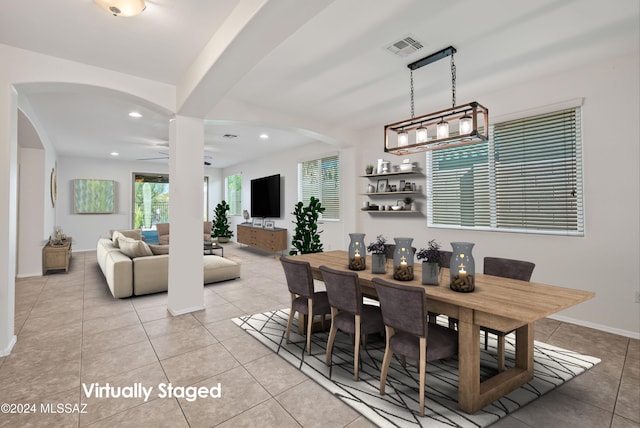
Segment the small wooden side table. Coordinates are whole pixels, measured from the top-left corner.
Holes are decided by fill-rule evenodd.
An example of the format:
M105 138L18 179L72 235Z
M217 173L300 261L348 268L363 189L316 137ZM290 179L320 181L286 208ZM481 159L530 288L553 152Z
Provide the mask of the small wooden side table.
M48 271L55 270L63 270L68 273L70 258L71 260L71 247L72 241L71 237L67 237L66 239L58 241L50 241L43 247L42 254L42 263L43 275L47 274Z

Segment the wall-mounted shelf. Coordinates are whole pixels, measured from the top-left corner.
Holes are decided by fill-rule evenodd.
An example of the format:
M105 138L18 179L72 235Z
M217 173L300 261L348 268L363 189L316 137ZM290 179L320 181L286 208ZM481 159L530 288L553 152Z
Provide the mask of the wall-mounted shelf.
M383 173L376 173L361 175L361 177L366 178L376 178L393 176L404 175L410 175L412 174L421 175L420 171L412 170L410 171L398 171Z
M361 195L370 196L383 196L404 195L421 195L421 193L416 191L397 191L393 192L380 192L364 193Z
M381 199L396 200L400 200L410 196L414 199L423 195L421 191L417 190L414 182L412 190L404 190L373 192L366 192L361 195L380 201ZM361 175L362 178L371 179L369 187L376 188L379 186L371 186L371 184L376 184L374 180L378 180L379 185L381 179L388 184L391 184L387 178L392 177L397 179L396 183L403 184L405 180L404 177L411 176L415 177L424 175L415 169L410 171L396 171L384 173L377 173ZM395 215L402 214L421 214L419 210L381 210L375 210L363 209L361 210L370 213L379 213ZM389 204L375 202L375 205L385 206ZM413 182L414 178L409 180Z
M400 214L419 214L422 212L415 210L395 210L397 211L391 210L361 210L369 213L378 214L391 214L395 215Z

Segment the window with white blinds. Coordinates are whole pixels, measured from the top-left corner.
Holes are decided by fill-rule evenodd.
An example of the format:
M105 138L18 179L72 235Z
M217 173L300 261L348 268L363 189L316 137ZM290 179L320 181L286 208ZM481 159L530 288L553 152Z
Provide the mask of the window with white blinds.
M338 154L326 157L302 162L298 164L298 197L305 205L309 203L311 196L318 198L325 210L321 217L323 220L339 220L340 216L340 163Z
M226 201L230 208L229 215L238 215L242 214L242 175L232 175L225 178L225 195Z
M491 230L582 235L584 231L582 193L582 166L580 108L572 108L566 110L490 125L489 142L427 152L427 206L429 226L471 228Z

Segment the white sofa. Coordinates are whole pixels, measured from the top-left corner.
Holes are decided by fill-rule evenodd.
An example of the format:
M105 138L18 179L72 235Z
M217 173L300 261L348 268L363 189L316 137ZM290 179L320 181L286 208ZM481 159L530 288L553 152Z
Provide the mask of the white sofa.
M131 257L123 253L123 249L110 238L99 238L97 245L97 260L107 282L111 292L115 298L120 298L168 291L168 254L151 255L150 249L153 245L139 244L143 242L140 230L127 230L125 231L116 231L130 244L149 248L148 255L143 256ZM234 261L215 255L203 255L204 267L204 284L240 278L240 265Z

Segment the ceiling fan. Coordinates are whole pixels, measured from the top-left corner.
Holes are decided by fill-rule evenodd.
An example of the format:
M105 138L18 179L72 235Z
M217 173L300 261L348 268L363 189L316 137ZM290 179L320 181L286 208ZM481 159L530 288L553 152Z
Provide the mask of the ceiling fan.
M135 159L141 161L152 160L169 159L169 154L164 152L159 152L162 156L158 157L142 158ZM211 164L210 159L211 161L212 157L208 155L204 155L204 165L206 166L210 166Z

